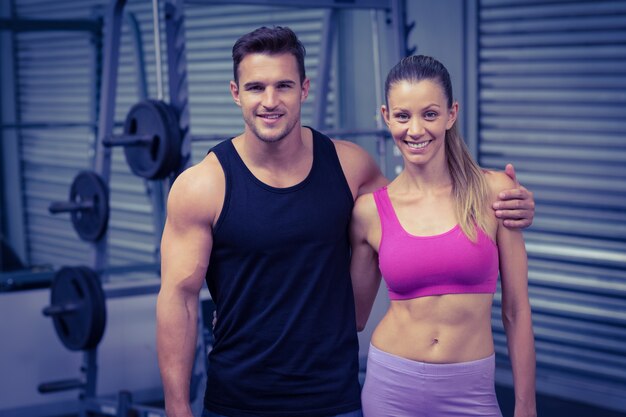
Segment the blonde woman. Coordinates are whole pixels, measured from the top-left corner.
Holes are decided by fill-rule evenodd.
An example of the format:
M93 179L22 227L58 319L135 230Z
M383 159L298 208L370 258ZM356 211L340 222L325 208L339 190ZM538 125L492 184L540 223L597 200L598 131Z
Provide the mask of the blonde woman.
M491 326L491 308L498 277L501 276L503 317L515 385L515 417L536 417L535 394L535 356L527 282L527 259L521 230L506 228L490 208L500 192L515 187L514 182L504 173L484 171L474 162L457 131L458 103L454 101L449 73L440 62L428 56L412 56L404 59L390 71L385 84L386 103L382 108L382 115L404 160L404 170L387 186L358 198L354 207L350 233L353 252L351 270L358 328L365 326L383 273L390 297L390 307L372 335L362 399L364 417L413 416L443 417L462 416L501 416L494 390L495 355Z

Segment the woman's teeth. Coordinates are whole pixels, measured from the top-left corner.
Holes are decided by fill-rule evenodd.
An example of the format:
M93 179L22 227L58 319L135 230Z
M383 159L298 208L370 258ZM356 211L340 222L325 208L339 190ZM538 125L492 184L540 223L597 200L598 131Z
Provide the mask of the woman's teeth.
M432 141L418 142L420 143L409 142L405 141L405 142L410 148L415 149L420 149L425 147Z

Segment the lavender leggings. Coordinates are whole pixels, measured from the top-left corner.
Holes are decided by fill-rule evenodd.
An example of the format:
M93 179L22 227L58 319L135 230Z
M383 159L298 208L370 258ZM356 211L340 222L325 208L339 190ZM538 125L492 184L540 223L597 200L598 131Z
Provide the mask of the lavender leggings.
M365 381L362 391L362 403L363 417L467 417L471 416L492 417L502 417L497 401L494 384L495 354L483 359L468 362L447 364L432 364L414 361L384 352L370 344Z

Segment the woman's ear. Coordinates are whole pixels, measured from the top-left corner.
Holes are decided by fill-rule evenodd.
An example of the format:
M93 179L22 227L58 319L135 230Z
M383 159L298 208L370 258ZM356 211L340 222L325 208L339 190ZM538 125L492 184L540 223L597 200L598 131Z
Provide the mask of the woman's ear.
M447 130L451 129L454 124L457 120L459 107L458 102L455 101L449 111L449 118L446 124L446 130Z
M389 120L389 113L387 107L384 105L382 105L381 108L381 114L387 126L389 126L390 121Z

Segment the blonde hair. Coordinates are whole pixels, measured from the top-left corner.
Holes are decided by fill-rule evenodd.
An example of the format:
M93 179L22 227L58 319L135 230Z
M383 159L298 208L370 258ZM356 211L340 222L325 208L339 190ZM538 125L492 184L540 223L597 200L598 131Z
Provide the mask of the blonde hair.
M452 189L455 207L455 212L460 226L463 231L472 241L476 241L476 232L475 225L486 232L487 228L488 198L489 194L487 182L481 169L472 157L459 133L456 123L446 132L446 156L448 168L452 179Z
M488 218L488 186L482 170L474 160L458 131L456 121L451 128L446 131L445 141L447 164L451 176L456 217L462 230L472 241L476 241L476 226L485 231L487 230ZM385 100L388 108L388 94L393 85L402 81L408 81L414 83L424 80L430 80L440 85L447 99L448 110L452 108L453 102L452 86L449 73L443 64L431 57L422 55L417 55L404 58L390 70L385 83Z

